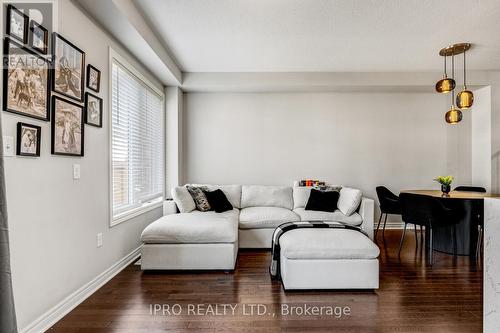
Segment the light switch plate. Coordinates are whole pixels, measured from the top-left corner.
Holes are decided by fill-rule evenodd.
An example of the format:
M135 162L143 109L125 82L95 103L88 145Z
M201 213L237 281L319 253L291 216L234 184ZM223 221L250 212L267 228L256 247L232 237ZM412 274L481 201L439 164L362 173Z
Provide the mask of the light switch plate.
M103 245L103 237L102 233L98 233L96 237L97 243L97 247L102 247Z
M3 147L4 157L10 157L14 156L14 138L11 136L3 136Z
M80 179L81 174L80 165L78 164L74 164L73 167L73 179Z

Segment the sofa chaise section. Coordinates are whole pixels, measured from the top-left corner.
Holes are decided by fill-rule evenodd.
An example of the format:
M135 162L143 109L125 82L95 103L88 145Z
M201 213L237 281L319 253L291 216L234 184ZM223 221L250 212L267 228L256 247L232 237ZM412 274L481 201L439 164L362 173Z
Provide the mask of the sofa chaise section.
M234 270L238 248L238 232L239 212L238 208L222 213L193 211L184 213L172 214L176 209L174 201L165 201L163 210L169 213L146 227L141 236L143 244L141 252L141 269L146 270L164 269L173 270L212 270L216 269L227 270Z

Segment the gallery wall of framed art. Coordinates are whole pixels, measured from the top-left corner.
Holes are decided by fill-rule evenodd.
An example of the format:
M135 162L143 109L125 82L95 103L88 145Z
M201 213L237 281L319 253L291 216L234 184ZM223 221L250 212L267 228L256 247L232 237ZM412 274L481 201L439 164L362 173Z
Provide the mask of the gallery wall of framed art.
M69 39L55 31L51 32L43 25L31 18L21 9L9 3L6 7L6 22L3 46L4 51L3 86L3 110L17 115L51 123L51 154L84 157L85 124L102 129L103 113L103 99L95 94L100 92L101 71L91 64L86 64L84 51ZM39 157L41 153L41 140L42 126L27 123L19 121L16 134L17 146L17 156L26 156ZM94 93L85 92L86 88Z
M112 190L109 180L111 118L109 114L110 49L116 51L147 77L159 90L163 89L162 82L129 50L79 8L75 1L61 0L42 0L57 3L57 12L54 18L55 24L37 20L48 32L48 47L46 55L30 47L31 43L26 44L14 39L19 44L52 61L52 32L57 32L85 53L85 79L83 94L89 92L103 100L102 128L88 124L96 117L89 117L88 123L84 123L84 156L51 154L52 128L51 105L52 95L84 106L84 103L52 91L50 81L49 121L0 110L3 135L13 138L13 156L4 158L9 216L14 254L30 250L31 256L17 255L13 275L15 286L19 331L45 332L49 327L41 327L39 318L53 309L59 309L57 305L96 276L100 276L105 268L113 266L117 259L130 252L136 247L131 240L139 237L138 230L150 223L152 219L161 214L161 207L114 227L110 227L109 195ZM40 156L16 155L17 139L18 122L41 127ZM99 93L87 87L87 67L88 63L100 71ZM24 131L26 147L23 151L31 153L35 147L30 134ZM0 22L4 37L12 37L5 34L7 5L2 4L4 17ZM95 233L103 233L104 246L96 248ZM37 280L44 281L43 289L25 277L35 273ZM52 270L39 270L35 266L55 263ZM80 165L80 179L74 179L73 166ZM28 4L13 4L28 14ZM67 271L74 277L72 283L67 283ZM38 18L30 16L30 21ZM4 96L1 86L0 96ZM3 39L0 44L3 50Z

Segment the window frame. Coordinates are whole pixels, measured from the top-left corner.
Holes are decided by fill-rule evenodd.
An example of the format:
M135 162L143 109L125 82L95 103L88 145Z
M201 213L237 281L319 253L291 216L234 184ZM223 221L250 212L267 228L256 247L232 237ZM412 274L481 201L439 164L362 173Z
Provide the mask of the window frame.
M153 210L162 207L165 196L165 187L166 179L162 183L162 197L153 199L144 203L140 207L135 207L115 215L113 208L113 149L112 145L113 141L113 121L112 108L113 102L112 95L113 89L112 85L113 79L112 71L114 62L118 63L132 74L151 90L160 96L162 103L161 111L163 119L162 123L163 131L163 171L164 177L166 177L166 151L165 147L166 143L166 128L165 124L166 120L165 109L165 95L164 91L160 90L157 85L152 82L146 76L127 60L114 50L113 48L109 47L108 90L108 129L109 133L108 140L109 154L108 158L109 192L109 226L112 227L122 223Z

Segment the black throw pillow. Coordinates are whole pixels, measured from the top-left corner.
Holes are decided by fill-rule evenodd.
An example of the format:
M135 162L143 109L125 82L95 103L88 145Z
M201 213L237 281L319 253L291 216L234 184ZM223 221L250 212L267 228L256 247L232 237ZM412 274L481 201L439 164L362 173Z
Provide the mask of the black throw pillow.
M216 213L220 213L234 209L233 208L233 207L222 190L218 189L217 190L211 191L205 191L205 194L209 203L211 207Z
M334 212L337 208L337 203L340 195L338 191L320 191L312 188L310 194L305 210L309 210L330 212Z

